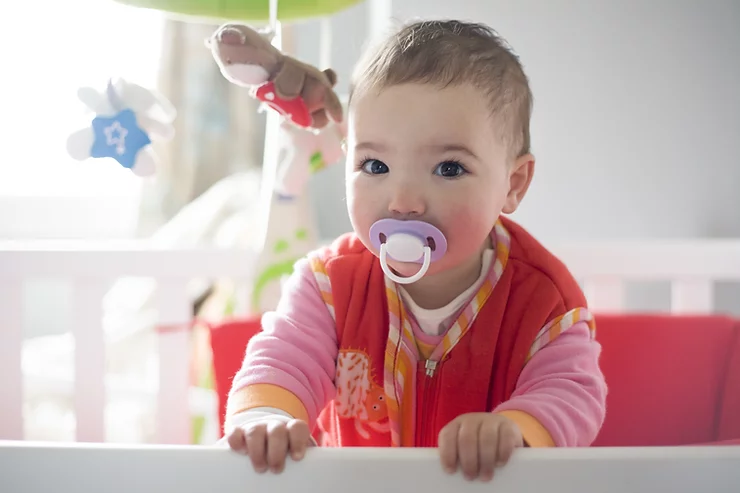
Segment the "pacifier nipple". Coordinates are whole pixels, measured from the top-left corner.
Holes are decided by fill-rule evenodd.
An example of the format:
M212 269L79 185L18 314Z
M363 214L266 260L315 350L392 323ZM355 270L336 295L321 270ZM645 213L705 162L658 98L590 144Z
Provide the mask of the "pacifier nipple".
M420 238L416 236L404 233L397 233L390 236L382 246L385 246L391 257L401 262L413 262L424 256L426 246Z
M382 219L373 224L370 230L370 236L373 246L379 250L381 267L386 275L395 282L401 284L409 284L417 281L425 275L431 263L442 257L446 251L447 244L446 239L439 229L428 223L420 221L403 221L392 219ZM387 257L399 262L422 264L420 270L412 276L405 278L396 275L387 264Z

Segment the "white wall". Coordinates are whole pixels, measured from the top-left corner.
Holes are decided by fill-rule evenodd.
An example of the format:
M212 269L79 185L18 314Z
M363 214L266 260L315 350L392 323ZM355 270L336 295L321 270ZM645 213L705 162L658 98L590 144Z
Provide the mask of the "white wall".
M524 203L514 217L543 240L679 237L720 237L740 235L740 3L736 0L649 0L518 0L482 2L478 0L395 0L392 13L399 21L414 17L440 17L473 20L489 24L502 34L520 55L528 73L536 100L532 126L533 148L538 160L536 178ZM313 186L321 225L327 237L350 229L343 202L343 172L339 166L318 177ZM359 8L335 23L334 40L353 40L366 19ZM667 286L643 286L631 293L633 307L667 303ZM720 306L740 312L740 291L721 286L718 294ZM341 42L343 57L337 61L340 76L347 76L357 51L355 44ZM304 37L303 52L309 52L310 40Z

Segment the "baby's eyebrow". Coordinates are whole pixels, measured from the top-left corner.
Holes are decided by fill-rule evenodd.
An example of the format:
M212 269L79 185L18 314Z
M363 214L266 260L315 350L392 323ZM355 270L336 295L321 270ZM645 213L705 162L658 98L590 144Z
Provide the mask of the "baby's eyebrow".
M474 159L479 160L478 156L465 145L453 143L448 143L446 144L431 144L424 146L424 149L439 154L451 152L456 152L468 155ZM383 144L375 142L366 141L358 143L355 147L355 150L360 151L369 151L379 153L387 152L389 148Z
M386 146L378 143L370 142L361 142L355 145L355 150L364 150L376 152L381 153L387 150Z
M433 144L428 147L435 151L440 153L451 152L459 152L465 154L475 159L479 157L466 146L462 144Z

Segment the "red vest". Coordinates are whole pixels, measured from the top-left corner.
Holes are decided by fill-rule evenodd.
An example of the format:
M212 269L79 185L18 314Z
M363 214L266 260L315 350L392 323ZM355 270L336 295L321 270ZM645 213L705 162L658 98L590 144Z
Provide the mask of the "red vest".
M547 324L573 309L587 306L582 291L565 266L519 226L503 217L501 221L512 238L508 261L488 300L481 309L471 328L438 366L433 376L428 377L420 360L416 376L416 421L413 446L436 447L439 431L460 414L491 411L511 396L536 336ZM377 257L365 247L353 233L341 237L331 246L320 251L319 255L331 286L339 347L337 366L337 396L319 415L315 437L324 446L391 446L383 382L386 343L388 339L389 317L384 275Z

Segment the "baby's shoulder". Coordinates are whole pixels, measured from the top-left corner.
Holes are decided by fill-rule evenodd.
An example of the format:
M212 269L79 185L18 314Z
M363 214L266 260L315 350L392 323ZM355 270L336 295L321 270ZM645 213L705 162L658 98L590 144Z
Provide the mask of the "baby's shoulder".
M555 292L565 301L566 305L585 306L585 299L579 283L564 263L554 254L522 227L511 221L507 221L506 226L511 238L509 257L509 264L515 275L537 279L543 290L547 290Z

